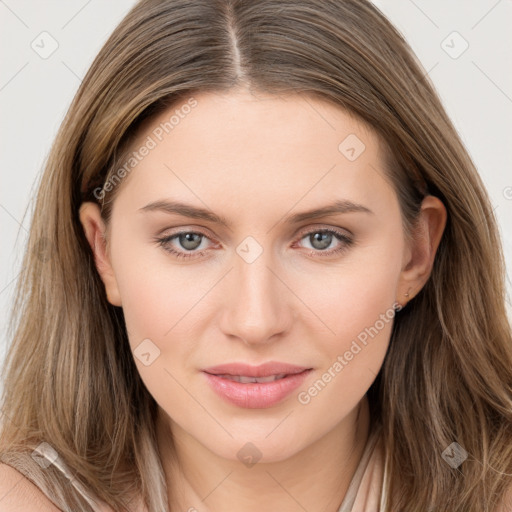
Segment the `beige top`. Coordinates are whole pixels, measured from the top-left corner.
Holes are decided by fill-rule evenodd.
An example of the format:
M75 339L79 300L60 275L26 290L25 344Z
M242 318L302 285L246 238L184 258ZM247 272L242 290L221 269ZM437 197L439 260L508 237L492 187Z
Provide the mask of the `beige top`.
M371 432L361 459L338 512L378 512L384 509L385 496L384 491L387 478L384 465L384 451L379 427Z

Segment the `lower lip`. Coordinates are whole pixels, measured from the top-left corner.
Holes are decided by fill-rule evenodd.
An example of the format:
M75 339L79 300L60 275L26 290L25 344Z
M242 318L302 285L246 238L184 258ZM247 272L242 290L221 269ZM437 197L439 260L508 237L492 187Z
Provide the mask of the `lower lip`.
M252 383L244 384L214 375L203 372L206 376L209 384L217 394L231 403L239 407L255 409L267 408L277 404L302 384L312 370L306 370L301 373L290 375L272 382L260 383Z

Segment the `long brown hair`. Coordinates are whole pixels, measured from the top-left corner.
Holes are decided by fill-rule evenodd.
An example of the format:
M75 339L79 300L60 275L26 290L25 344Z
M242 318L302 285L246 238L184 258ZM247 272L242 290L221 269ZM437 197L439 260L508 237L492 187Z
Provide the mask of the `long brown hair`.
M30 454L41 443L46 441L73 472L72 479L118 511L130 509L129 501L139 495L151 512L168 510L165 481L158 453L155 430L156 403L142 383L130 351L122 310L109 304L77 215L82 201L99 201L106 222L118 187L96 191L114 175L141 122L199 91L227 91L242 84L256 91L279 94L300 92L324 99L356 115L380 135L388 150L387 172L397 192L406 229L414 224L422 198L428 193L440 197L448 210L448 220L428 283L395 318L389 349L381 370L368 393L373 421L381 425L389 476L386 512L412 511L491 512L504 495L512 473L512 340L505 308L504 263L493 209L477 171L424 71L402 36L374 5L365 0L142 0L129 12L105 44L84 79L55 140L39 188L12 317L12 342L6 361L0 453L3 460L17 467L51 495L63 510L94 510L52 465L43 469ZM468 458L456 468L446 462L443 451L464 448Z

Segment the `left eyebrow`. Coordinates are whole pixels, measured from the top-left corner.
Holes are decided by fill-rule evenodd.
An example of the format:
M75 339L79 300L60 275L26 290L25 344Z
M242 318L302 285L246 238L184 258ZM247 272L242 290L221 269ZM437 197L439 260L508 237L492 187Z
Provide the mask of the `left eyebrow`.
M365 206L348 200L342 199L344 200L338 200L324 207L313 209L296 214L287 216L284 218L284 222L292 223L298 223L303 221L335 214L358 212L373 214L375 213Z
M141 211L162 211L166 213L176 214L187 217L209 221L213 223L217 223L229 228L229 223L225 218L220 216L209 210L177 201L157 200L139 209ZM283 221L292 224L300 223L305 220L313 219L330 215L356 212L360 212L374 214L370 209L363 205L347 200L342 199L320 208L317 208L290 215L284 217Z

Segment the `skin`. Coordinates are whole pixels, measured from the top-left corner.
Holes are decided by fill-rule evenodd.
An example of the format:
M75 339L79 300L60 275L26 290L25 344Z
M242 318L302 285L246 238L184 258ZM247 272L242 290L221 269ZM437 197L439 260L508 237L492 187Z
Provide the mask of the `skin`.
M426 283L446 221L446 211L440 200L429 195L422 204L418 239L410 243L404 235L398 198L383 170L381 142L376 134L344 110L321 100L299 95L255 96L243 89L224 94L202 93L193 95L198 103L124 179L113 205L111 222L105 227L96 203L83 203L80 218L111 304L123 307L132 351L148 338L161 353L148 367L135 357L140 376L160 407L158 441L169 490L169 504L173 510L258 512L262 510L337 512L364 450L371 423L366 393L380 369L388 346L393 322L387 323L308 404L299 403L297 393L309 389L349 348L358 335L398 303L406 304ZM226 402L212 391L200 369L234 360L255 365L274 360L314 368L303 386L277 405L266 409L244 409ZM165 212L140 210L148 203L169 198L207 209L226 218L230 226ZM205 235L192 259L177 259L154 240L180 231L197 232ZM362 204L372 212L339 213L290 224L283 217L326 205L339 198ZM131 149L135 150L180 106L174 106L160 116L145 123ZM365 150L352 162L337 147L351 133L365 144ZM250 264L236 250L247 236L253 237L264 251ZM248 467L237 458L238 451L249 441L262 453L256 465ZM323 245L311 235L324 228L336 229L355 241L351 245L332 236ZM176 238L166 244L183 253L188 249Z

